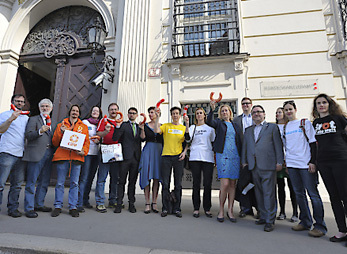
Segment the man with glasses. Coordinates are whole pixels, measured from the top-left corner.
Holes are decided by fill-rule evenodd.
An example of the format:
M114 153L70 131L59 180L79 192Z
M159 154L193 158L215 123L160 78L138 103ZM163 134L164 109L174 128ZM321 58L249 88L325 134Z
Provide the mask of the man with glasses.
M26 217L31 218L35 218L39 215L35 211L47 212L51 212L52 208L44 206L44 200L47 192L50 179L53 154L55 149L53 148L52 141L53 134L55 123L51 126L47 125L47 119L45 115L48 115L52 112L53 105L50 99L42 99L39 103L40 114L29 118L25 133L25 136L27 140L27 145L24 154L23 161L28 161L27 172L27 177L25 191L24 208ZM35 189L35 184L37 183L36 192Z
M249 215L254 216L252 207L254 206L256 209L256 200L255 196L254 189L249 190L246 194L242 194L243 189L247 186L248 183L252 181L252 177L250 173L246 167L245 169L240 171L240 177L238 183L237 182L236 196L239 201L241 210L239 214L240 219ZM246 128L252 125L253 123L251 112L252 106L252 101L249 97L245 97L241 99L242 111L244 112L232 120L242 130L241 137L242 139Z
M126 179L129 173L128 184L128 197L129 205L128 210L132 213L136 213L135 202L135 187L137 179L138 174L138 170L141 153L141 141L145 138L144 129L144 124L138 125L135 121L138 115L138 110L134 107L130 107L128 110L128 121L123 122L121 126L115 129L113 136L113 140L119 140L122 145L123 159L124 159L121 163L121 167L119 177L117 196L117 205L114 211L116 213L121 213L125 189Z
M25 97L21 94L16 94L11 97L11 102L17 109L16 111L12 110L6 111L0 114L0 132L1 136L0 141L0 206L2 203L2 199L4 187L9 174L10 176L10 188L8 196L8 215L14 218L22 216L22 213L18 211L19 202L18 201L25 172L24 164L22 160L24 148L24 138L25 130L29 117L26 115L20 115L25 104Z
M279 127L275 124L265 122L265 111L261 105L255 105L252 109L252 118L255 124L245 130L242 149L242 157L241 161L243 167L248 166L248 169L252 171L253 180L255 185L255 193L260 214L260 219L255 222L257 225L261 225L265 224L263 231L270 232L274 229L274 225L277 209L276 202L276 171L282 170L282 165L284 162L284 157Z
M117 201L117 191L120 163L116 161L108 163L104 163L100 161L97 177L96 190L95 189L96 211L102 213L108 212L104 204L105 200L105 194L104 192L106 179L108 174L110 174L109 197L109 208L115 208ZM119 110L119 107L117 103L111 103L108 107L108 111L109 117L107 118L107 122L103 119L100 120L97 129L97 135L102 138L101 144L108 145L118 144L118 141L113 141L112 137L116 126L121 124L116 123L117 114ZM90 204L87 208L93 208Z

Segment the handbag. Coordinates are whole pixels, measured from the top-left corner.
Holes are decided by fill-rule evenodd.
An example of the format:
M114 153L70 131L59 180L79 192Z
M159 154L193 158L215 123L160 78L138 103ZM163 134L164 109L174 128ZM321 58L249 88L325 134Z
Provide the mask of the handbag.
M192 138L187 145L188 147L186 155L184 159L184 168L188 170L190 170L189 162L190 152L190 146L193 140L195 134L196 126L197 125L195 125Z
M123 161L122 146L119 142L118 144L113 144L109 145L101 144L101 148L102 160L103 163L111 163L117 161Z

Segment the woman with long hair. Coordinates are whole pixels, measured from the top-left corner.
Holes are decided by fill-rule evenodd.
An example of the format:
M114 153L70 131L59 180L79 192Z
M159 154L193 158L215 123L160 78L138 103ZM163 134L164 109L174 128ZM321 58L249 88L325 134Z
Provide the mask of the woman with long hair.
M287 178L287 184L289 188L290 192L291 203L292 203L293 214L290 220L290 222L297 222L298 220L298 212L296 199L294 189L293 189L291 181L287 172L285 165L283 165L283 169L281 171L277 172L277 181L278 199L280 207L280 213L278 217L277 216L277 220L282 220L286 219L285 206L286 197L285 190L285 178ZM288 120L284 113L284 109L283 107L279 107L276 111L276 123L278 126L281 133L281 136L283 136L283 130L284 126L288 121Z
M331 204L335 219L339 232L330 238L330 241L337 242L347 241L347 228L346 224L347 206L347 142L345 141L343 136L347 130L347 121L343 112L338 104L329 96L325 94L320 94L314 98L312 114L314 120L313 125L316 132L316 137L318 144L317 166L330 197Z
M220 187L219 198L220 208L217 217L217 221L222 222L224 221L224 205L227 198L228 198L228 209L227 216L231 222L235 223L236 219L233 214L233 207L235 196L236 182L239 177L240 167L241 143L240 129L232 122L233 114L229 105L222 105L219 107L217 119L213 119L214 111L216 107L216 102L210 101L211 109L208 115L207 122L208 125L215 129L216 133L216 137L213 145L213 149L216 153L216 160L218 176L220 180Z
M163 145L163 139L162 135L154 132L155 121L157 117L155 111L155 107L149 107L148 110L150 121L144 125L145 136L140 136L146 141L146 145L143 148L139 165L140 177L140 186L144 191L146 203L144 213L147 214L152 210L154 213L158 213L157 205L157 201L159 186L159 181L161 180L160 171L161 160L161 156ZM153 180L152 189L152 203L150 203L150 192L151 180Z
M85 158L85 161L82 167L80 175L79 184L79 188L78 211L80 212L84 212L84 207L89 208L93 208L89 201L89 196L91 189L92 183L94 179L98 166L100 157L99 150L99 141L96 139L90 139L90 146L88 154ZM102 117L102 111L99 106L95 105L91 109L89 114L87 118L82 121L88 127L89 137L90 138L96 135L97 126L99 122Z
M203 197L203 206L206 217L212 218L212 215L210 211L211 207L211 189L213 172L214 164L214 153L212 149L212 143L215 138L215 130L206 124L206 114L203 108L197 108L195 112L195 124L189 127L189 134L191 138L190 154L189 161L189 165L192 172L193 180L193 189L192 198L194 209L193 216L198 219L199 215L199 211L201 202L200 196L201 176L201 171L203 174L203 184L204 188Z

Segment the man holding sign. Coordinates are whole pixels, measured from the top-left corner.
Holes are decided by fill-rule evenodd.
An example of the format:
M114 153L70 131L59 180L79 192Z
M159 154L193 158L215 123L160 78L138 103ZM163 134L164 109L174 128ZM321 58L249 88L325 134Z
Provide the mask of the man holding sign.
M84 161L84 157L88 154L90 142L89 140L88 127L79 119L80 113L80 107L77 105L72 105L68 113L69 117L64 119L61 123L58 124L53 136L52 142L53 146L58 147L55 153L52 161L57 164L57 183L55 189L55 196L54 209L51 215L53 217L57 217L61 212L63 205L64 189L64 185L67 174L69 173L70 177L70 187L68 200L69 204L69 214L73 217L79 217L79 212L77 211L78 195L78 185L81 166ZM81 143L83 144L80 149Z

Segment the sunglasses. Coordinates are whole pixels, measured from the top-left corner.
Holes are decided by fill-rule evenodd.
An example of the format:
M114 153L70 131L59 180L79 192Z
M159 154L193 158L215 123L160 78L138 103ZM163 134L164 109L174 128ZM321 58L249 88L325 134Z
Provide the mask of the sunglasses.
M283 103L283 107L285 107L285 105L290 104L290 105L294 105L294 103L295 105L294 100L288 100L290 101L286 101Z

